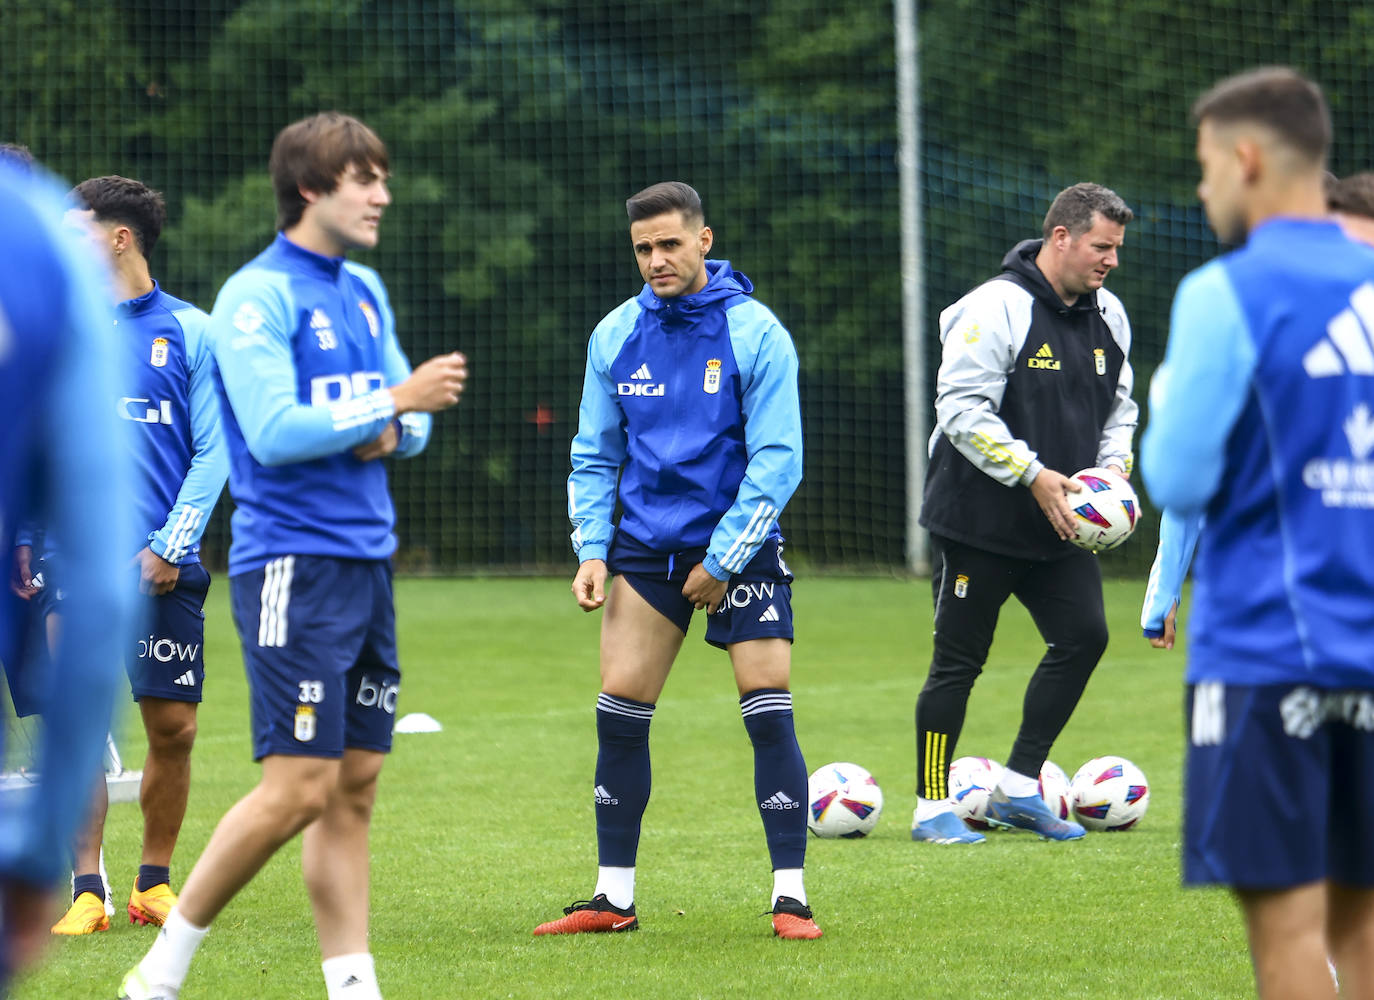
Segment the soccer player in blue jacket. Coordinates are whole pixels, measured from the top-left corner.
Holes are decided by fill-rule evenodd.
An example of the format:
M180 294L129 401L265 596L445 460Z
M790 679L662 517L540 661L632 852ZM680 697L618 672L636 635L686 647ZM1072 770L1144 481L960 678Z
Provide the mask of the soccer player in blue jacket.
M785 328L768 309L749 297L753 285L726 261L706 260L714 240L696 191L680 182L651 185L627 201L632 245L645 286L600 321L591 337L568 492L573 545L580 562L571 590L586 612L605 607L600 644L602 688L597 703L598 755L594 785L600 868L592 899L566 907L564 917L536 927L535 935L637 930L633 896L640 825L650 792L649 728L657 701L695 610L707 611L706 641L731 655L743 718L755 752L755 790L774 872L771 908L774 932L785 938L819 938L804 890L807 772L795 735L789 682L792 629L790 582L776 519L802 478L802 442L795 349ZM617 501L624 511L618 525L611 522ZM621 578L607 593L610 573Z
M122 544L131 525L123 447L110 401L116 389L115 351L104 331L99 279L61 223L63 205L51 182L0 162L0 220L10 252L0 275L0 480L0 551L8 551L18 521L38 518L63 540L66 552L63 636L51 670L35 687L43 724L37 765L38 785L22 797L10 792L0 804L0 995L11 972L32 962L47 934L52 889L67 868L70 839L88 808L91 782L97 775L119 676L117 662L124 645L129 597L124 582L128 554ZM8 668L22 659L23 605L0 601L0 663Z
M138 612L139 634L132 637L124 659L149 744L140 789L143 828L141 863L126 908L131 922L161 925L176 898L170 887L170 864L189 796L191 755L204 676L204 605L211 579L199 560L199 541L227 477L228 465L206 331L209 317L197 308L166 293L150 275L149 261L167 214L161 195L135 179L109 175L86 180L75 188L68 221L85 229L97 259L107 267L114 307L109 333L122 357L121 384L114 397L116 413L129 422L138 526L128 542L128 552L139 571L127 580L147 596ZM57 934L80 935L108 929L105 889L100 869L102 837L108 802L104 780L97 781L91 817L76 844L72 907L52 929Z
M1161 515L1157 552L1148 579L1141 617L1142 633L1155 648L1173 649L1178 629L1177 619L1183 584L1192 559L1201 525L1201 515L1186 518L1166 509ZM1338 179L1328 175L1325 185L1326 206L1349 239L1374 247L1374 173L1362 172Z
M328 111L289 125L275 138L269 168L277 198L279 235L270 246L225 282L212 313L210 331L230 459L230 490L235 502L229 563L231 599L250 685L255 758L262 764L261 782L222 817L150 952L125 978L120 995L128 1000L174 1000L210 922L275 852L303 830L302 865L316 924L329 1000L380 1000L368 943L369 825L380 771L390 745L400 681L391 580L394 516L382 457L416 455L428 441L431 413L456 404L466 382L466 360L457 352L430 359L413 372L400 348L388 296L377 272L346 260L348 251L376 246L381 216L389 203L387 150L375 133L355 118Z
M1201 199L1218 237L1240 247L1185 276L1174 298L1168 351L1151 387L1152 418L1141 449L1145 482L1155 503L1182 519L1200 519L1187 667L1188 721L1183 872L1185 883L1230 885L1244 913L1259 992L1265 999L1335 997L1326 959L1332 957L1346 995L1374 995L1374 664L1374 250L1350 241L1326 212L1322 175L1332 130L1321 89L1290 69L1266 68L1221 81L1195 103Z

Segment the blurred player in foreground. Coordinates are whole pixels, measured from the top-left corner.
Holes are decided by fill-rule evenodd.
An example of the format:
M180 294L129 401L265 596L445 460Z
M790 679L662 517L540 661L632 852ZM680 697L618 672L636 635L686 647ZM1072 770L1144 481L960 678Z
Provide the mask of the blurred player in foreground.
M222 817L150 952L125 978L120 995L128 1000L174 1000L211 921L277 850L302 830L302 866L314 914L329 1000L377 1000L381 997L368 947L369 828L380 770L391 743L399 683L390 559L397 543L383 457L416 455L429 439L430 413L456 404L466 382L466 361L457 353L434 357L412 372L400 348L385 288L374 270L346 261L348 251L376 246L381 218L389 202L387 150L375 133L356 119L328 111L286 127L274 141L270 163L281 231L272 245L228 280L213 307L210 337L218 367L234 510L229 565L231 599L250 684L255 758L262 762L261 782Z
M917 797L911 839L941 844L982 842L985 838L955 816L947 781L971 691L987 660L1002 605L1013 595L1028 609L1047 647L1026 689L1022 721L998 786L988 801L987 819L995 825L1027 829L1054 841L1082 838L1083 826L1054 816L1039 795L1038 772L1076 706L1108 640L1099 563L1094 555L1070 544L1074 519L1066 495L1081 488L1068 476L1090 465L1130 473L1137 407L1131 398L1130 325L1120 300L1104 287L1134 214L1117 194L1099 185L1082 182L1060 192L1043 218L1043 239L1023 241L1004 256L1001 274L977 287L941 313L942 358L937 381L936 417L921 518L933 537L935 625L930 671L916 702Z
M1229 884L1244 914L1259 994L1267 1000L1335 997L1326 957L1333 959L1346 996L1374 997L1374 721L1374 403L1374 251L1353 243L1328 215L1322 177L1332 128L1321 89L1288 68L1265 68L1222 81L1195 103L1201 199L1219 239L1240 247L1184 277L1174 299L1168 352L1151 388L1152 418L1141 449L1146 483L1156 504L1182 518L1201 518L1187 669L1188 717L1183 873L1186 884Z
M802 479L802 442L795 348L787 331L769 310L748 296L754 286L727 261L706 260L714 240L695 189L676 181L646 188L626 201L632 246L645 286L601 321L591 335L568 493L573 544L580 563L571 590L587 612L605 607L600 640L601 690L597 703L598 754L594 790L600 868L592 898L566 907L564 917L537 926L535 935L636 930L634 887L638 840L651 783L649 731L656 704L696 609L707 611L706 641L729 652L745 727L754 746L756 796L774 873L770 907L774 932L783 938L820 938L802 883L806 840L807 771L794 731L790 677L792 618L790 582L776 519ZM624 510L618 525L611 522L618 501ZM609 573L620 577L607 595Z
M107 339L98 278L62 226L60 197L41 179L0 162L0 217L10 250L0 271L0 404L7 410L0 424L0 546L9 551L17 521L30 517L42 520L67 551L64 633L50 671L35 687L42 724L35 787L0 800L0 996L11 973L33 962L48 932L53 887L68 868L68 844L88 809L91 781L97 775L119 675L117 665L126 637L125 553L120 546L128 531L123 447L109 401L116 391L114 353ZM21 661L22 605L7 601L0 605L0 665Z
M1165 509L1161 514L1157 553L1148 578L1141 619L1142 633L1155 648L1172 649L1175 645L1182 588L1194 552L1201 523L1201 513L1185 518ZM1350 239L1374 247L1374 173L1362 172L1338 179L1328 175L1324 185L1327 206L1332 216Z
M191 752L204 677L204 605L211 578L199 561L199 541L229 472L206 330L208 315L165 292L151 277L148 261L166 219L162 195L134 179L108 176L86 180L75 188L68 219L87 231L95 255L108 269L115 306L111 336L124 364L116 412L130 423L137 523L131 542L140 590L146 597L138 611L139 630L124 658L148 742L140 789L143 830L141 862L126 906L131 923L161 925L176 898L170 887L170 863L189 797ZM52 929L56 934L79 935L107 929L105 886L99 868L108 797L104 779L97 780L92 814L76 844L72 907Z

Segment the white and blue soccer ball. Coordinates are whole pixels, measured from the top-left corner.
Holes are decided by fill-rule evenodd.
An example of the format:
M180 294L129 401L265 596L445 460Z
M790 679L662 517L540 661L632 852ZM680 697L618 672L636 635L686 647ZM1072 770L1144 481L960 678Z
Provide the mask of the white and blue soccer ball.
M989 828L986 818L986 813L989 797L1000 781L1004 770L1003 765L984 757L964 756L953 761L949 767L948 791L954 806L954 812L969 826L976 829L985 830Z
M883 807L883 792L873 777L864 767L848 762L837 762L827 764L815 770L808 778L808 827L815 836L826 838L859 838L868 835L877 824Z
M1053 762L1046 759L1040 771L1038 785L1040 795L1053 815L1062 820L1072 820L1073 800L1070 781L1065 771Z
M1083 485L1079 492L1066 494L1075 524L1076 536L1068 540L1073 544L1094 553L1107 551L1121 545L1132 533L1139 519L1139 501L1129 482L1112 470L1103 468L1086 468L1069 477Z
M1149 786L1144 772L1127 758L1109 755L1091 759L1082 765L1074 775L1071 782L1074 817L1085 829L1096 831L1119 831L1131 828L1143 818L1148 808Z

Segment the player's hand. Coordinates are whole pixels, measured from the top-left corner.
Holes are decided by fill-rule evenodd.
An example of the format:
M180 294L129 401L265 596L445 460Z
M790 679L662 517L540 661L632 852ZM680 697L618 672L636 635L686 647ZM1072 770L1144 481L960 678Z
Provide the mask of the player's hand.
M455 405L463 393L468 374L465 355L457 351L430 358L415 369L406 380L390 388L398 415L407 412L436 412Z
M1124 480L1129 481L1129 474L1119 466L1114 464L1106 466L1106 468L1114 472Z
M606 582L609 576L606 564L602 559L590 559L581 563L575 576L571 589L579 606L585 611L590 612L602 608L606 599Z
M159 595L167 593L174 589L179 579L179 566L171 563L152 552L150 548L145 546L131 561L140 566L140 592L144 594Z
M0 959L8 967L4 970L12 975L34 964L50 937L48 929L54 918L51 890L44 888L37 888L18 881L0 881L0 951Z
M1071 509L1067 500L1067 493L1076 493L1082 490L1082 484L1048 468L1043 468L1037 475L1030 487L1033 496L1060 539L1069 541L1076 533Z
M399 445L400 439L396 423L393 421L388 423L386 427L378 437L371 441L355 447L352 452L359 461L365 462L384 457L394 452Z
M32 548L28 545L15 546L10 585L12 592L24 600L28 600L39 591L33 583L32 566Z
M1148 641L1152 647L1170 650L1174 647L1176 635L1176 624L1177 602L1173 603L1163 622L1164 631L1162 636L1156 637L1149 637Z
M716 611L724 597L729 581L722 581L715 578L699 563L692 568L682 590L683 597L692 602L696 610L705 609L709 615Z

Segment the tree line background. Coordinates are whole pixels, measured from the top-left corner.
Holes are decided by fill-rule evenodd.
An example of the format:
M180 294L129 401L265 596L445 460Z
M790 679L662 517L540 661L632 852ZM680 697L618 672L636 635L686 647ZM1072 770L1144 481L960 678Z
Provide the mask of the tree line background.
M893 8L888 0L857 0L841 7L812 0L703 0L672 8L628 2L225 0L0 0L0 139L22 142L69 181L112 172L139 178L167 195L170 222L152 264L164 288L209 310L223 280L271 239L275 212L265 166L273 135L288 122L329 107L359 115L389 143L395 180L379 248L360 258L384 274L412 362L455 347L468 354L473 377L461 407L440 417L427 454L393 468L403 569L441 571L526 571L570 566L564 488L588 334L601 315L639 289L623 212L624 197L659 179L684 179L701 190L718 245L792 331L801 357L807 476L783 520L791 559L803 567L900 572L906 550L899 222ZM1027 3L949 0L919 9L925 322L933 378L938 310L989 274L1015 241L1036 234L1047 203L1066 184L1091 179L1116 189L1138 213L1110 286L1125 301L1134 330L1139 401L1166 339L1169 298L1180 276L1218 251L1196 204L1189 103L1219 76L1264 63L1291 63L1325 85L1336 119L1335 172L1370 167L1374 8L1363 3L1308 0ZM1154 552L1152 524L1107 559L1118 571L1142 572ZM222 560L227 544L227 495L206 540L210 561Z

